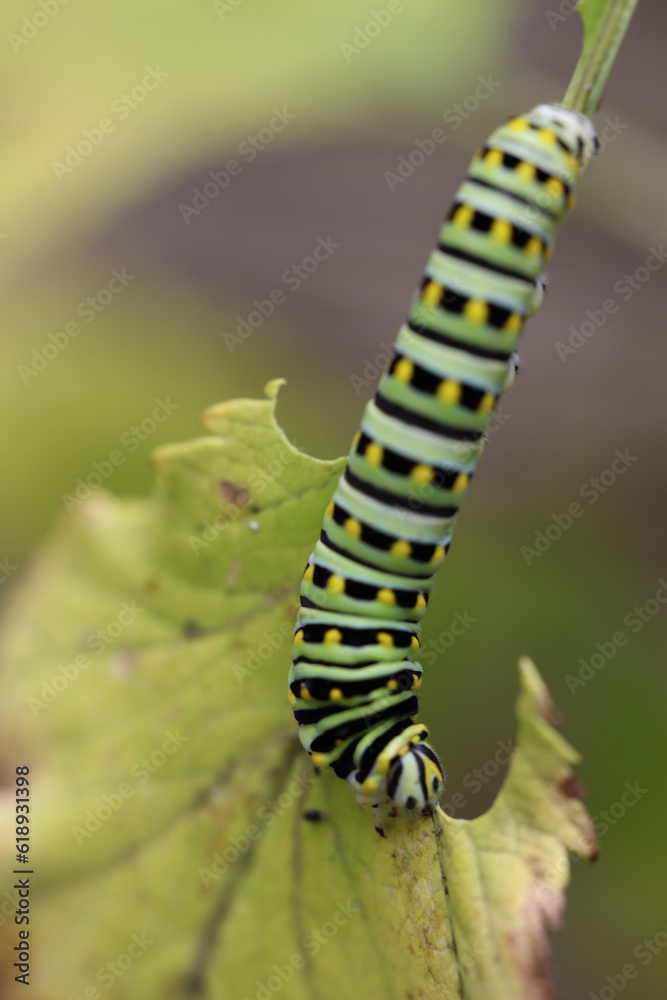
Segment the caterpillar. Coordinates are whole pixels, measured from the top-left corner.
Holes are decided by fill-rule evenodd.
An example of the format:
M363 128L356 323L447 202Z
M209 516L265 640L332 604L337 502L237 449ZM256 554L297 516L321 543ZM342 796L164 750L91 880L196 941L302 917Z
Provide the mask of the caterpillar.
M302 578L287 693L298 725L300 740L317 767L329 766L352 786L360 803L373 808L376 828L382 835L384 815L430 813L435 806L444 786L444 773L425 726L416 722L422 668L418 662L420 624L433 589L436 573L448 553L456 517L484 445L486 429L500 395L511 386L517 366L516 345L526 319L539 308L543 294L543 269L551 254L555 234L573 202L576 182L597 148L594 126L583 116L557 104L543 104L499 127L475 156L444 223L374 398L367 404L344 471L324 515L321 533Z

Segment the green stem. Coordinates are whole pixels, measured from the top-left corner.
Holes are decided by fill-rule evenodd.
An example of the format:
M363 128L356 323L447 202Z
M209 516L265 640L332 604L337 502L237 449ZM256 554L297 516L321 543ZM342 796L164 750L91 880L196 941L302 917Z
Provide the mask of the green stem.
M564 105L589 117L597 109L598 103L622 41L625 35L638 0L605 0L589 0L580 0L578 10L584 24L584 40L583 51L563 101Z

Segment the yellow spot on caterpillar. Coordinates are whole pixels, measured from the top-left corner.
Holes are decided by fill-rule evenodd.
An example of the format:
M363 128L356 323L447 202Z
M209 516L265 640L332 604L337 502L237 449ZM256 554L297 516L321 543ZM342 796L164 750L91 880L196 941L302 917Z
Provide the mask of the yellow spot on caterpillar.
M390 648L394 646L394 639L390 633L381 631L376 634L376 640L379 644L384 646Z
M386 682L386 687L391 690L397 690L399 686L399 682L393 678Z
M518 116L509 121L507 124L508 128L513 131L521 131L526 130L529 126L528 122L524 117Z
M503 327L503 332L511 334L516 334L521 331L523 323L522 317L517 312L511 312Z
M345 587L345 582L344 578L336 574L332 574L328 579L326 583L326 588L329 593L336 595L344 593Z
M483 396L478 406L477 411L479 413L486 413L490 411L493 407L495 402L495 396L491 393L486 392Z
M566 161L568 169L576 176L578 175L580 168L579 162L576 157L572 154L568 154Z
M330 628L324 633L323 640L324 644L330 645L339 644L343 639L342 632L336 628Z
M329 699L335 701L343 699L343 693L341 689L337 688L331 688L329 691Z
M463 312L466 318L475 323L487 323L489 315L489 307L487 303L482 300L470 298L465 304Z
M423 594L419 594L415 602L414 606L415 610L421 610L425 608L427 603Z
M557 136L551 131L545 128L540 128L542 129L537 130L537 134L538 138L542 141L545 146L550 146L555 144L557 140Z
M295 695L294 694L291 690L288 690L288 700L290 704L292 704L297 700Z
M431 279L425 286L422 295L422 300L426 305L433 306L437 306L440 302L442 294L442 287Z
M309 564L304 573L304 579L308 582L313 582L314 570L315 569L314 564Z
M439 383L436 395L441 402L454 405L459 402L462 394L462 385L453 379L445 379Z
M511 242L513 234L513 228L512 224L505 220L501 219L495 219L490 230L491 235L496 242L504 245Z
M415 482L421 485L429 484L432 482L434 475L434 469L428 465L422 464L416 464L411 471L410 476Z
M469 480L468 474L464 473L459 473L453 483L452 488L452 492L458 492L462 490L467 487Z
M545 188L550 195L555 198L561 197L564 191L564 185L558 178L552 177L545 183Z
M531 163L523 161L516 166L516 173L522 181L529 182L533 181L536 176L536 167Z
M542 255L543 249L542 239L533 235L526 244L525 249L526 254L534 256Z
M377 757L375 765L375 771L380 774L384 774L388 771L391 760L393 760L393 752L389 749L386 746ZM391 742L389 746L391 749ZM392 756L388 756L389 753Z
M405 384L411 382L414 372L414 364L406 358L401 358L397 363L394 369L393 376L399 383Z
M574 194L570 194L567 199L567 209L570 210L573 208L576 203L576 197Z
M387 588L382 588L377 591L376 597L379 602L387 606L393 606L396 602L396 596L394 592Z
M304 631L301 629L296 632L292 641L296 644L304 642Z
M410 648L414 649L418 649L420 645L418 637L416 635L412 635L411 639Z
M438 562L445 558L445 548L441 545L436 546L432 557L430 561L433 562Z
M466 205L460 205L456 210L451 220L452 224L458 227L465 228L469 227L474 217L474 210L470 207Z
M332 518L334 513L335 505L333 501L332 501L327 505L326 510L326 514L331 518Z
M307 684L304 682L300 684L300 697L304 700L311 700L312 696L308 688Z
M490 167L497 167L503 164L503 154L501 150L495 149L490 149L485 156L485 164Z
M361 431L357 431L353 438L352 449L354 450L357 448L361 438Z
M370 793L376 790L379 786L379 782L376 778L372 778L368 777L362 785L362 791Z
M390 551L393 556L400 559L406 558L410 556L412 551L412 547L410 543L405 540L398 539L392 545Z
M362 531L361 523L356 519L352 517L348 517L345 521L343 526L345 531L353 538L358 539L360 538Z
M412 689L417 689L421 686L422 678L421 676L415 673L412 673Z
M324 764L325 758L323 754L315 752L316 753L311 753L311 758L315 766L321 766Z
M365 458L369 465L378 466L382 464L383 456L383 448L375 442L371 441L367 446L365 452Z

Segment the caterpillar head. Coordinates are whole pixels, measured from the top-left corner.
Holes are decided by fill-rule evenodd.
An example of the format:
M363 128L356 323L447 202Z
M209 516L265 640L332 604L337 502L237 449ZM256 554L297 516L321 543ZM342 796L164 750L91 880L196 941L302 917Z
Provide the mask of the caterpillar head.
M444 785L444 773L436 754L428 743L421 740L400 756L395 757L390 766L387 778L387 795L392 802L400 808L419 813L423 813L434 807L442 792Z
M585 116L559 104L544 104L536 107L530 114L531 119L554 129L565 143L574 153L582 170L586 168L597 150L598 142L593 125Z

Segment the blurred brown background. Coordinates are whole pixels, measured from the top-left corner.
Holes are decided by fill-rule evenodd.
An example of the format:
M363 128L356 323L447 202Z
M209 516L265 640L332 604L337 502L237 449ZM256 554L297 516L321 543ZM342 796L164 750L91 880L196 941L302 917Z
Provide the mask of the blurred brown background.
M269 377L287 376L277 412L292 441L321 458L345 452L380 370L374 361L396 334L445 210L477 146L507 116L562 97L579 52L580 25L561 0L408 0L383 28L364 30L386 3L243 0L115 0L111 3L5 1L0 14L4 103L0 252L3 258L2 478L0 555L3 599L56 515L65 516L88 478L119 494L146 492L152 481L147 456L160 443L199 435L198 412L216 400L259 394ZM586 757L579 772L602 838L599 865L575 864L565 927L554 939L561 996L610 999L622 967L632 962L639 972L622 990L625 999L659 1000L667 974L664 833L665 688L664 645L667 608L654 598L667 574L664 552L665 466L664 322L667 268L646 269L664 254L667 226L664 48L667 10L661 0L642 0L596 119L604 146L580 191L578 208L559 239L545 306L529 327L522 346L523 372L503 403L425 629L428 674L423 711L448 770L447 801L459 791L467 803L456 815L474 816L488 805L503 775L504 748L515 732L516 658L523 652L533 656L566 718L565 735ZM428 154L400 184L390 177L421 146ZM556 538L555 519L575 501L584 512ZM319 242L330 248L315 270L299 270ZM279 289L271 316L250 315ZM449 628L457 613L469 626L454 640ZM551 544L533 555L537 531ZM447 138L437 145L427 140L440 127Z

